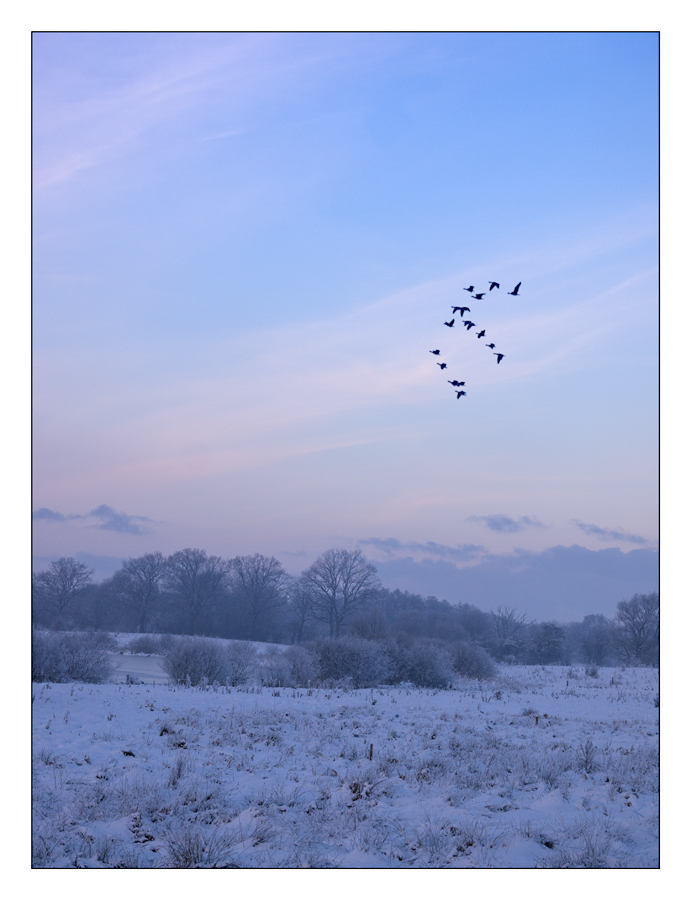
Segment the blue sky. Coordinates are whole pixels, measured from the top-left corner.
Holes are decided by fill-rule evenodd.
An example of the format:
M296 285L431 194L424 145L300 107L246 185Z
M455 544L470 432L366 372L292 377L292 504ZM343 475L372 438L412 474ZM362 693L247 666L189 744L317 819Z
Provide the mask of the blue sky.
M493 34L38 34L34 43L34 508L51 510L35 519L35 554L44 557L82 552L120 557L197 545L224 556L255 552L274 554L297 572L328 546L362 547L372 559L454 560L461 568L501 554L540 553L558 545L627 551L657 547L658 274L657 269L657 35L643 33ZM471 307L472 331L442 325L461 301ZM429 350L437 349L468 394L458 400ZM475 301L462 288L492 280L502 287ZM505 355L500 365L475 334L480 327ZM520 298L507 294L521 280ZM482 548L461 560L466 546Z

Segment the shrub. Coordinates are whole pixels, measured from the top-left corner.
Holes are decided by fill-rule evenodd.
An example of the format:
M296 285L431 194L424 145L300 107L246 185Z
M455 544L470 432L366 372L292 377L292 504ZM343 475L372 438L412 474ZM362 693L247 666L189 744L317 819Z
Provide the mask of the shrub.
M232 686L236 686L247 683L254 674L256 666L257 652L252 644L238 641L230 644L226 650L226 663L227 667L226 682Z
M162 654L162 643L161 636L152 634L143 634L131 640L125 647L130 653L139 654Z
M222 683L226 681L228 669L227 654L221 644L213 640L199 637L182 637L174 640L169 647L163 654L163 668L175 683L185 683L189 677L189 684L198 685L204 680L210 682L218 681Z
M260 672L262 684L272 687L279 687L289 685L291 680L291 669L290 664L283 652L276 648L271 648L261 657Z
M64 682L68 680L66 661L57 635L34 629L32 635L32 682Z
M374 686L387 680L390 674L390 661L384 647L379 642L353 638L335 640L326 640L317 642L312 646L318 660L318 677L322 682L333 683L344 682L357 688Z
M106 634L90 633L53 633L34 630L32 637L32 680L44 682L66 682L79 681L91 683L101 683L113 676L109 653L117 645L113 638Z
M287 648L284 654L290 666L290 686L297 687L309 687L318 675L318 660L315 655L304 647L295 645Z
M497 670L494 662L486 651L481 646L468 642L459 642L452 647L452 663L454 671L459 675L481 679L492 677L496 674Z
M445 648L431 643L416 642L409 646L391 645L389 651L395 681L407 681L418 687L439 688L446 688L453 680L454 674L451 655Z
M319 669L318 658L304 647L295 645L288 648L284 651L277 648L272 648L261 656L261 680L264 685L276 687L308 687L317 678Z

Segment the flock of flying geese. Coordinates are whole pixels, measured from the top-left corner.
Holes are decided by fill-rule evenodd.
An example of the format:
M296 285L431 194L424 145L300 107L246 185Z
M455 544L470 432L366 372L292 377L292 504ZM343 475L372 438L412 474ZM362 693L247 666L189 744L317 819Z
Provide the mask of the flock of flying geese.
M452 306L452 316L459 312L461 325L469 332L476 324L469 319L463 319L464 313L471 313L470 308L465 306ZM490 293L495 288L500 289L500 284L495 281L490 281L489 292L477 293L473 293L476 288L472 285L463 290L470 292L473 299L480 300L485 296L485 293ZM455 389L465 387L465 381L453 380L449 382ZM519 282L511 292L506 292L510 295L516 297L520 296L518 292L522 282ZM497 357L497 365L504 358L505 354L497 352L492 354ZM455 318L452 317L450 321L444 323L448 328L453 328L455 323ZM455 390L457 399L467 394L464 390ZM477 333L476 338L481 339L487 335L484 329ZM437 364L443 372L447 367L447 364L443 362ZM489 343L485 345L493 351L496 345L495 343ZM439 348L428 352L438 356L440 352Z

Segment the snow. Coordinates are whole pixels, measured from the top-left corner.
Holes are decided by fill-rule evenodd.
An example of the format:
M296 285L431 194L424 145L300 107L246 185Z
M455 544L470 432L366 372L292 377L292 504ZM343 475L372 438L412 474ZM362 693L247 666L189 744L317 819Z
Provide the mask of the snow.
M583 667L504 667L490 682L459 681L452 691L432 691L400 686L363 690L269 688L260 686L192 688L163 684L34 684L33 689L34 863L35 867L273 867L409 868L656 867L658 863L658 672L650 669L600 669L599 678L586 677ZM130 667L158 664L155 657L122 656Z
M159 684L168 684L169 678L162 666L163 657L151 654L110 654L110 658L114 671L114 680L118 683L126 683L129 678L134 678L144 683Z

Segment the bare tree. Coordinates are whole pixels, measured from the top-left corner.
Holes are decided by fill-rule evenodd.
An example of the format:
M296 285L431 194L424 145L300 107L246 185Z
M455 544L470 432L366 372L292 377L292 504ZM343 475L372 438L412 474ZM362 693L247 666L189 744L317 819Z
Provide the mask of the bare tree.
M556 664L563 661L565 637L565 629L556 622L543 622L533 628L529 640L528 650L533 662L543 665Z
M629 601L623 600L618 603L613 622L613 639L615 648L621 660L628 663L656 664L659 660L659 593L635 594Z
M525 613L518 613L516 609L508 606L499 606L496 612L490 611L493 621L497 647L497 651L500 657L515 656L521 648L521 642L518 633L529 624Z
M582 625L581 651L586 662L600 666L604 664L611 647L613 638L612 623L602 614L589 614L584 617Z
M160 586L167 569L167 561L163 554L157 551L140 557L126 559L122 567L112 578L109 587L120 606L136 615L139 633L146 633L149 629L153 612L160 597Z
M63 557L50 564L49 569L36 574L32 579L33 595L39 609L52 615L54 627L60 629L65 626L70 606L92 583L93 570L72 558Z
M287 617L289 630L293 641L299 643L313 636L313 618L311 597L302 579L296 579L291 583L287 608Z
M253 556L237 556L230 563L232 589L248 621L250 640L257 640L259 626L264 623L268 617L286 604L287 600L286 593L290 579L279 561L273 557L268 557L255 553Z
M351 633L357 637L368 640L375 640L385 638L389 632L388 622L384 613L378 606L373 606L368 609L362 610L352 617L349 624Z
M204 550L187 548L174 554L169 558L164 579L165 586L179 606L188 616L192 635L196 634L198 626L220 602L227 588L227 579L230 563L216 556L208 556Z
M353 551L330 549L321 555L300 577L301 585L310 598L312 614L315 619L328 625L330 638L338 638L346 621L367 601L373 598L381 588L381 583L376 573L376 568L366 560L359 549Z

